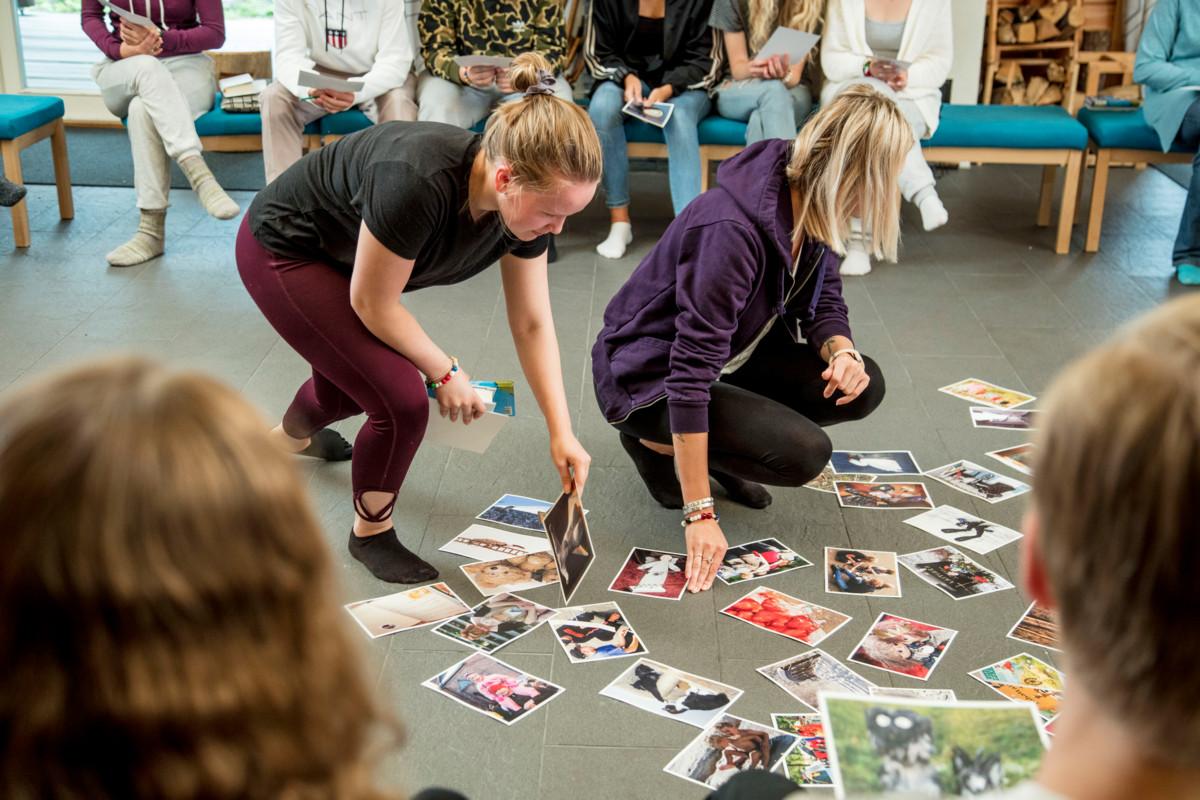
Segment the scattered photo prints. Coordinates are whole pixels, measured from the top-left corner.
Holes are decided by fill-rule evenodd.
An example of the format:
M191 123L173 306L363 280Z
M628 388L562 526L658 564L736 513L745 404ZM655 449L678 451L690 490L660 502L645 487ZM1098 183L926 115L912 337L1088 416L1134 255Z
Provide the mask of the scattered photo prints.
M643 597L673 600L679 600L686 588L684 573L687 555L634 547L622 567L610 585L608 590Z
M996 503L1029 492L1031 487L1021 481L998 474L968 460L959 460L925 473L928 476L962 492L990 503Z
M968 378L940 388L939 391L969 401L1000 409L1012 409L1033 401L1036 397L1015 390L1007 389L985 381L973 378Z
M953 506L943 505L904 520L904 522L945 541L959 545L984 555L1023 536L1020 532L996 523L985 520Z
M764 630L790 638L814 647L852 619L849 616L825 607L799 599L761 586L720 611Z
M554 609L533 602L512 594L504 593L489 598L468 612L453 618L433 628L433 632L483 652L494 652L502 647L531 632L556 613Z
M1042 412L1034 410L1002 410L979 406L973 406L969 409L974 427L993 428L1017 430L1033 430L1037 428L1039 418Z
M490 561L476 562L460 566L462 571L480 593L486 597L508 592L515 592L553 584L558 581L558 573L551 553L546 551L528 555Z
M551 551L558 569L560 589L564 603L568 603L595 559L595 552L581 499L577 491L573 489L570 493L563 494L550 510L540 516L551 544Z
M599 693L604 696L620 701L657 715L702 728L706 726L741 696L743 690L644 658L640 658Z
M421 684L478 712L510 725L563 692L562 687L536 677L483 653L475 653Z
M1030 442L1020 445L988 452L987 455L1020 472L1032 476L1032 457L1034 445Z
M920 475L921 471L910 451L833 451L830 462L835 473L840 475L850 473L864 473L874 475Z
M537 532L541 534L545 532L538 514L549 512L554 505L549 502L513 494L505 494L477 516L479 520L489 521Z
M1029 654L1023 653L967 674L988 686L998 693L1013 701L1034 703L1043 720L1048 722L1058 716L1064 685L1063 675L1055 667Z
M916 482L901 482L871 483L844 481L839 478L834 483L840 505L845 508L895 509L934 508L924 483Z
M834 484L836 480L864 483L871 483L874 479L874 475L860 473L848 474L835 474L831 464L827 464L819 475L805 485L805 487L829 494L837 494Z
M824 692L840 692L866 695L875 684L856 673L822 650L815 649L799 655L758 668L758 672L770 680L806 707L816 710L818 694Z
M619 606L614 601L561 609L547 622L572 664L599 661L645 653L646 648L628 622Z
M901 597L896 552L825 547L825 583L827 592L833 594L849 594L879 597Z
M441 582L380 597L346 604L345 608L372 639L433 624L469 611L470 607L461 600L446 583Z
M736 774L752 770L772 770L781 763L797 742L796 736L725 713L711 723L664 768L666 772L713 789L720 787Z
M899 556L899 562L920 578L954 599L959 600L1014 588L1013 583L971 559L952 546L943 546Z
M874 686L869 693L873 696L881 696L922 700L955 702L957 698L953 690L944 689Z
M1047 744L1032 706L1008 704L999 701L937 702L826 694L820 699L831 770L837 797L873 797L896 793L905 797L990 795L1031 780L1040 766Z
M1059 650L1059 627L1053 612L1035 602L1031 604L1024 614L1017 622L1007 635L1011 638L1057 651Z
M851 653L848 660L870 667L921 680L928 679L958 631L885 613L881 613L862 640Z
M800 556L776 539L769 538L730 547L727 551L722 562L717 571L717 576L724 584L732 584L767 577L791 570L812 566L812 562Z
M481 561L518 556L525 556L537 552L549 551L549 543L546 538L531 536L477 524L472 525L438 549L442 551Z

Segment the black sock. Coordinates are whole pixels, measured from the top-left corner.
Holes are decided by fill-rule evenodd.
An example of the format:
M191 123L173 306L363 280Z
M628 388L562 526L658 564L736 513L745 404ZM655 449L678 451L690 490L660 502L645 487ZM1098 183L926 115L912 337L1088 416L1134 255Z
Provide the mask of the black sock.
M26 195L27 190L24 186L16 184L0 176L0 206L5 207L12 207L22 200Z
M361 538L351 531L349 542L349 551L354 558L364 564L373 575L381 580L394 583L411 584L426 582L438 578L438 573L436 569L406 548L398 539L394 527L379 534Z
M655 452L644 446L637 438L621 433L620 442L633 461L638 472L654 500L664 507L672 509L681 509L683 505L682 493L674 467L674 458Z
M335 430L326 427L310 436L310 444L298 453L302 455L322 459L328 461L345 461L351 459L353 449L351 444Z
M771 495L763 485L749 481L724 473L714 470L710 470L710 474L724 489L729 498L735 502L757 509L763 509L770 505L772 501Z

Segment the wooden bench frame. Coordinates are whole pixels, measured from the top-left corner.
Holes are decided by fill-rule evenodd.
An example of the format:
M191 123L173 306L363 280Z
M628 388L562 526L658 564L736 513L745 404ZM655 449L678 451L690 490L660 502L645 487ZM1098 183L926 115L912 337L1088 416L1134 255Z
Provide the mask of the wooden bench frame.
M0 140L0 151L3 163L3 173L8 180L18 184L24 184L19 152L44 139L50 138L60 218L66 220L74 219L74 210L64 120L60 117L15 138ZM28 248L31 243L27 201L23 199L11 208L15 245L19 248Z
M1084 252L1098 252L1110 169L1114 163L1190 163L1195 158L1195 154L1143 150L1122 148L1101 148L1093 141L1089 141L1089 150L1095 156L1095 168L1089 207Z
M262 152L262 139L261 134L239 134L237 135L223 135L205 136L199 137L205 149L212 152ZM304 153L321 147L321 136L317 134L307 134L302 136L302 148Z

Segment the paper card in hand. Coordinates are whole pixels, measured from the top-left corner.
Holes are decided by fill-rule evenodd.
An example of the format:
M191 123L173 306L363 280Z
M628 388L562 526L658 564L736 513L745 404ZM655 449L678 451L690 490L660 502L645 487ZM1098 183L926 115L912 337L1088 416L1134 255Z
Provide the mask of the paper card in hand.
M318 89L323 89L342 92L356 93L363 89L365 83L361 80L345 80L302 69L299 73L298 84L303 87Z
M549 511L539 514L551 544L551 550L558 568L561 592L565 603L569 603L574 592L579 586L595 558L595 553L578 490L573 490L568 494L564 493Z
M622 108L622 112L637 119L663 129L669 121L675 105L669 103L637 104L631 101Z
M507 69L513 61L512 57L480 55L466 55L464 56L456 56L455 61L461 67L469 69L473 67L490 67L496 69Z
M110 3L106 0L102 0L105 7L123 20L134 24L153 29L158 29L157 24L151 19Z
M810 53L820 39L819 35L781 26L776 29L755 56L755 60L765 59L774 56L787 56L790 63L794 64L798 62Z

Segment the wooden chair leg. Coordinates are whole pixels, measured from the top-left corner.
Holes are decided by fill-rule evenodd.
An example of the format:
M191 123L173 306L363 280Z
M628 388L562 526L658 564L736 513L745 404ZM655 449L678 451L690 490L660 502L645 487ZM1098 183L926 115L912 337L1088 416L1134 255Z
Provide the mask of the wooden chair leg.
M1084 151L1072 151L1068 157L1056 239L1055 253L1066 254L1070 252L1070 243L1076 207L1081 169Z
M1097 153L1094 177L1093 181L1085 242L1085 252L1097 252L1099 247L1111 159L1111 150L1100 149Z
M1057 175L1057 165L1046 165L1043 169L1043 173L1041 185L1039 207L1037 219L1038 226L1045 227L1050 224L1052 206Z
M70 220L74 218L74 211L67 144L65 127L62 118L56 121L54 131L51 137L51 145L60 218L64 220Z
M23 199L11 208L12 221L15 245L19 248L28 248L31 243L27 201ZM2 156L4 176L9 180L19 184L23 183L23 179L18 148L15 141L11 140L0 141L0 152Z

